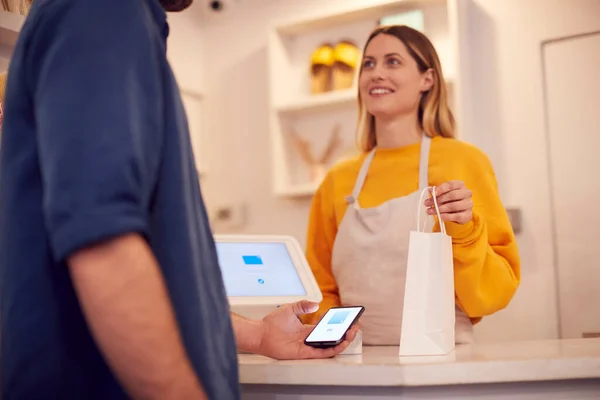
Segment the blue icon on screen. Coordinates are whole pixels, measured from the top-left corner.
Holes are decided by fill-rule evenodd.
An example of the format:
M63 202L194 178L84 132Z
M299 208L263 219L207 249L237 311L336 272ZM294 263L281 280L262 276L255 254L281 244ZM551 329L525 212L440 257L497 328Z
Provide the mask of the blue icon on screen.
M349 311L338 311L338 312L334 314L331 318L328 323L329 325L334 324L342 324L350 313Z
M244 255L242 257L245 265L263 265L263 262L261 257L257 255Z
M258 283L262 285L262 283L263 285L265 281L261 278L259 278L258 281Z

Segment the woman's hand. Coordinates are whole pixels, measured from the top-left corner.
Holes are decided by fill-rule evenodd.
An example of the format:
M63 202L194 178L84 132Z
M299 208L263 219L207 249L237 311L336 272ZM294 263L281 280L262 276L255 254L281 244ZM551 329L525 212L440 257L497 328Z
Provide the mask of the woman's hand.
M462 181L455 180L443 183L435 188L437 203L442 221L449 221L461 224L466 224L472 220L472 207L473 209L472 192L465 185ZM428 209L427 211L429 215L436 215L433 198L429 198L423 203Z

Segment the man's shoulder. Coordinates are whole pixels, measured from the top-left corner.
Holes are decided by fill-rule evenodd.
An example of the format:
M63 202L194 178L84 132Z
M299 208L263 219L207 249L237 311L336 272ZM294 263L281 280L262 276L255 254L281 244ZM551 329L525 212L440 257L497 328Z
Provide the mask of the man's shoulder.
M151 15L148 9L149 2L137 0L36 0L23 27L23 33L47 35L47 31L52 31L54 36L59 36L63 33L76 32L83 29L88 30L97 29L99 35L108 31L119 32L135 32L136 25L146 22Z
M157 33L162 22L166 23L166 15L158 3L152 4L157 0L36 0L21 30L20 40L15 51L15 59L22 58L29 67L27 73L36 75L45 64L46 59L68 58L73 68L84 63L93 63L94 58L110 58L116 60L132 59L142 60L151 56L157 46L163 46L163 41Z
M45 15L49 15L60 12L65 16L65 12L73 11L82 12L100 12L104 10L107 14L112 14L115 19L124 14L130 16L129 13L139 11L146 9L149 2L155 0L65 0L36 0L33 4L29 15L34 15L38 13Z

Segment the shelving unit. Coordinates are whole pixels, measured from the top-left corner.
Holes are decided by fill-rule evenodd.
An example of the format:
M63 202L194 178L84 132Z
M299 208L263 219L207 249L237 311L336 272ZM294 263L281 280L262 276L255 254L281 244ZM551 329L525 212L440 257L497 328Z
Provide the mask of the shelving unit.
M25 16L12 12L0 11L0 72L4 72L8 67L13 50L18 38L20 31L25 20Z
M319 95L309 96L303 96L294 101L290 101L289 103L283 103L275 108L279 114L303 114L310 113L316 110L331 110L350 105L355 105L357 101L356 98L357 94L355 88L324 93Z
M321 154L327 146L332 132L336 126L340 128L340 146L326 163L329 168L338 160L356 149L357 94L356 77L352 88L315 95L310 93L310 61L312 52L323 43L335 44L339 40L348 39L358 45L360 51L370 32L378 26L380 18L404 12L418 10L422 11L424 32L436 47L450 91L452 109L460 120L461 94L461 78L465 74L460 68L462 57L461 36L465 35L465 3L472 0L348 0L342 3L329 4L324 1L317 11L293 20L277 22L268 29L268 48L270 111L270 125L273 171L273 190L278 197L311 197L320 183L310 179L310 169L297 152L291 139L292 131L310 144L310 151L315 154Z

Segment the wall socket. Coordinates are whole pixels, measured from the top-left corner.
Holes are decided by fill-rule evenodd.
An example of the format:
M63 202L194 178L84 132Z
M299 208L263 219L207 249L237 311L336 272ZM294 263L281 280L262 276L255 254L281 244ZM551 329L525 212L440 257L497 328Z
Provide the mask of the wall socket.
M245 205L241 203L234 204L224 204L214 208L211 214L211 224L215 230L224 230L240 228L245 224L246 214Z
M508 208L506 209L512 228L514 233L517 234L521 233L522 229L522 216L521 209L517 208Z

